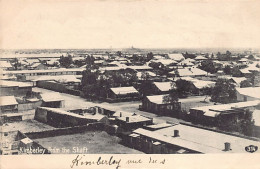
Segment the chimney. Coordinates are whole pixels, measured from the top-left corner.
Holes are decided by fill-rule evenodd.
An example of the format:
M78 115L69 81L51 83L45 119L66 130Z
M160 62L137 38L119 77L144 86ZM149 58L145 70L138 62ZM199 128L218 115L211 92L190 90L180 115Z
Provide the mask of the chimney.
M179 137L180 135L179 134L179 130L174 130L174 137Z
M126 117L126 122L129 122L129 117Z
M224 151L230 151L231 149L231 144L228 142L226 142L224 143L225 147Z

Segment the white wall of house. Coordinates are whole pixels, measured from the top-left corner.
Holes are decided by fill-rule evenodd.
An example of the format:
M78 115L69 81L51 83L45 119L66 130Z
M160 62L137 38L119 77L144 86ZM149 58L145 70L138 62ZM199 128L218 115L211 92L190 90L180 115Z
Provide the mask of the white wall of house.
M245 95L243 95L238 92L237 93L237 101L241 101L241 102L246 101L250 101L259 100L256 98Z

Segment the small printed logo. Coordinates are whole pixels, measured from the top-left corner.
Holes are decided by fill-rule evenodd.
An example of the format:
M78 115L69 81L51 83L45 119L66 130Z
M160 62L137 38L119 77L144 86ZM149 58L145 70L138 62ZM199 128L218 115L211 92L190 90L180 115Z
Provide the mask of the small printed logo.
M248 145L250 146L246 146L245 149L247 152L253 153L257 151L258 149L258 147L253 145Z

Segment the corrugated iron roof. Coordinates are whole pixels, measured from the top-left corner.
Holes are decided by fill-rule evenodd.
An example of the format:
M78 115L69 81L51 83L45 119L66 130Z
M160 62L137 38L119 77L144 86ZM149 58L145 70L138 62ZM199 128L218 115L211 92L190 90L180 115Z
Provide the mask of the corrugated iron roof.
M0 99L0 106L17 105L18 104L14 96L1 96Z
M60 101L65 100L61 97L60 93L56 92L47 92L49 93L44 93L40 94L41 97L44 102Z
M174 82L154 82L154 85L161 91L168 91L172 89L172 83Z
M260 99L260 87L249 87L245 88L236 88L237 92L241 94L242 95L244 95L252 97L258 99Z
M113 92L114 93L118 95L121 94L127 94L134 93L138 93L138 91L132 86L128 87L124 87L110 88Z

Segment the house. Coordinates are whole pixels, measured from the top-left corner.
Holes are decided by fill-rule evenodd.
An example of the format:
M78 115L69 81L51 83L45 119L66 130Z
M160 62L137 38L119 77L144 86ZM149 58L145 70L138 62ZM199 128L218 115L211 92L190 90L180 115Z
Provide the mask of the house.
M60 108L64 107L64 102L65 102L64 100L59 93L55 92L47 92L49 93L44 93L40 94L40 97L42 101L42 105L40 106L47 107L56 108Z
M168 54L168 56L169 58L178 62L179 62L185 59L183 55L180 53L176 53L174 54Z
M239 119L240 116L244 114L244 112L246 109L253 110L256 108L255 107L259 106L260 102L259 100L254 100L256 101L250 101L234 103L217 105L213 105L200 107L191 108L189 113L190 113L191 120L201 123L209 125L216 125L217 120L225 121L229 121L233 119Z
M255 123L254 122L253 132L253 136L258 137L260 137L260 110L257 110L257 109L253 111L253 117L252 117Z
M32 92L32 84L23 82L14 81L0 80L0 95L8 95L21 96L25 96L30 93Z
M192 154L196 153L200 154L227 153L247 153L245 147L251 145L260 146L259 142L244 138L219 132L212 130L208 130L196 127L183 124L173 124L168 127L160 128L156 130L152 131L146 129L140 128L133 131L126 139L127 144L133 148L146 153L151 154Z
M94 123L98 122L98 119L103 119L99 117L95 118L90 115L92 117L90 119L89 116L87 116L79 115L75 113L68 112L64 110L56 108L42 107L38 107L35 112L35 115L34 119L43 123L45 123L57 128L68 127L81 126L86 125L90 123Z
M196 89L201 90L204 88L210 88L214 87L215 83L216 82L210 81L200 80L195 78L189 77L181 77L182 80L184 80L192 82L192 83L195 87Z
M39 63L40 62L39 59L27 59L25 60L29 65L33 65L35 63Z
M238 63L247 65L248 63L249 65L249 60L247 58L243 58L239 60Z
M244 77L224 77L228 79L238 87L240 87L240 83L245 80L248 80Z
M166 58L160 55L154 55L153 58L153 60L157 60L164 59Z
M152 89L153 93L152 91L152 94L159 95L164 94L168 94L170 90L176 87L176 86L174 82L153 82Z
M136 75L137 76L139 80L144 80L142 76L144 74L142 73L147 73L150 78L153 78L157 76L156 74L150 71L146 71L144 72L137 72Z
M28 67L29 69L36 70L48 69L49 68L45 65L41 63L37 62L38 63L34 63Z
M122 87L110 88L110 89L107 94L107 99L116 101L119 100L132 100L139 99L139 92L132 86L128 87Z
M145 65L139 66L135 66L137 65L133 66L127 66L124 68L128 68L134 70L138 72L147 71L151 71L153 68L150 67Z
M143 110L154 113L160 115L164 115L173 116L178 114L181 109L180 102L172 103L171 103L168 98L170 96L166 94L167 95L161 95L147 96L143 98L141 108Z
M73 68L69 69L61 68L57 68L59 69L54 69L36 70L28 70L10 71L6 71L0 72L0 74L5 76L6 75L14 75L16 76L18 80L25 81L29 81L38 78L39 76L48 75L52 76L63 75L82 75L82 72L86 69L82 68Z
M81 82L81 80L76 77L78 76L74 75L62 75L58 76L43 76L31 81L35 84L33 85L36 86L52 90L63 91L58 89L58 88L62 89L62 88L66 87L68 89L78 89L78 87ZM62 84L64 87L63 87L60 85L55 85L54 83ZM65 92L64 90L63 92Z
M260 86L260 69L257 65L257 63L252 63L254 64L249 64L246 68L242 69L240 69L241 73L250 81L251 81L254 86Z
M13 113L17 113L18 111L18 104L14 96L0 96L0 111L1 115L3 113L11 112Z
M159 59L157 60L152 60L151 62L161 63L162 65L167 66L172 66L177 64L178 62L174 60L170 59Z
M153 124L153 119L145 117L140 115L134 114L132 112L132 114L121 112L120 111L120 115L115 118L115 123L117 126L125 131L130 131L138 128L141 127Z
M193 59L187 58L189 59L186 59L182 61L177 64L179 66L185 67L189 67L194 66L195 60Z
M0 61L0 69L7 70L13 70L13 66L9 63L11 62L4 61Z
M46 65L49 66L58 66L60 64L58 60L59 59L52 58L54 59L51 59L47 61L46 60Z
M196 58L193 58L197 61L202 61L207 60L209 59L201 55L197 56Z
M237 101L247 101L260 100L260 87L248 87L246 88L236 88L237 97Z
M0 80L16 80L17 79L16 76L12 75L3 75L5 76L0 76Z
M211 75L209 73L205 71L198 68L192 67L186 67L184 68L180 68L175 71L169 72L169 75L171 75L175 77L186 77L184 76L188 77L186 76L195 77L199 77Z

